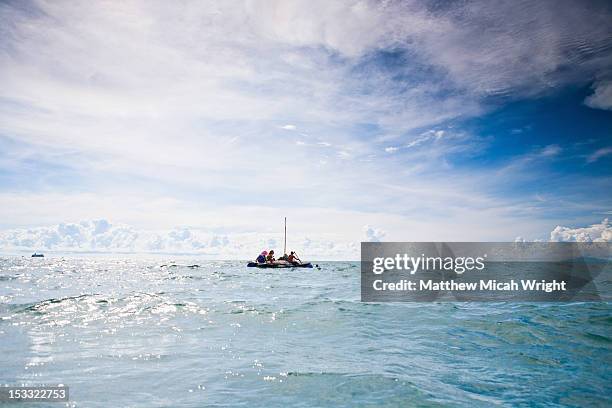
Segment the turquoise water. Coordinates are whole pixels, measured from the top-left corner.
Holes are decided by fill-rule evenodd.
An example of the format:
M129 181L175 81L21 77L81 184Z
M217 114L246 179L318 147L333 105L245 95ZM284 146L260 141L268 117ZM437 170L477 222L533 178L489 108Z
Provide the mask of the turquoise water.
M171 260L0 258L0 384L68 384L73 407L217 407L324 406L343 407L366 406L536 406L610 406L612 402L611 348L612 309L609 303L533 304L493 303L361 304L359 263L321 263L321 269L265 270L244 267L244 262L218 262L180 259L181 266L163 266Z

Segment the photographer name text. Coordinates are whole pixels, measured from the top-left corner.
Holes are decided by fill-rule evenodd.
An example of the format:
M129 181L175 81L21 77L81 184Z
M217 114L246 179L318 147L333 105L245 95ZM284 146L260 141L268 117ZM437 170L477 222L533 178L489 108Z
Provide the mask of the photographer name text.
M377 291L539 291L549 293L556 291L567 291L567 285L565 281L525 280L521 280L517 281L513 280L501 282L493 279L489 280L481 280L478 282L457 282L453 280L444 281L424 280L420 280L416 281L404 279L396 282L385 282L382 280L373 280L373 289Z

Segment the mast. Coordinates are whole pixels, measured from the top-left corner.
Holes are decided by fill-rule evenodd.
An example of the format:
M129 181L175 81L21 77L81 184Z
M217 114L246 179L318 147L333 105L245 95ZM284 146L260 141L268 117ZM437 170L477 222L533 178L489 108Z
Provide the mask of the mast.
M283 254L285 255L287 251L286 251L287 233L286 217L284 217L285 224L284 227L284 249Z

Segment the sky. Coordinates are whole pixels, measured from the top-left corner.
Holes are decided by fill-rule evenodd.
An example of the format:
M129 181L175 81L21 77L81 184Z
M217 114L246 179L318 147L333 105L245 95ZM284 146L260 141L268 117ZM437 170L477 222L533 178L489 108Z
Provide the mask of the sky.
M612 4L604 1L473 1L246 1L131 1L121 2L7 1L0 3L0 251L132 252L182 254L243 259L282 245L283 217L288 217L289 247L308 257L327 259L358 259L360 241L440 241L611 240L612 198Z

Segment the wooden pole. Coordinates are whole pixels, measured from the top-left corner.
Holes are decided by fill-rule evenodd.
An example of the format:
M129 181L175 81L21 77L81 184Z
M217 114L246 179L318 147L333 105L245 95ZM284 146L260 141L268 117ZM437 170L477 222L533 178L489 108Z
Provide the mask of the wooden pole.
M287 235L287 227L286 218L285 216L284 236L284 250L283 254L285 255L287 253L286 249Z

